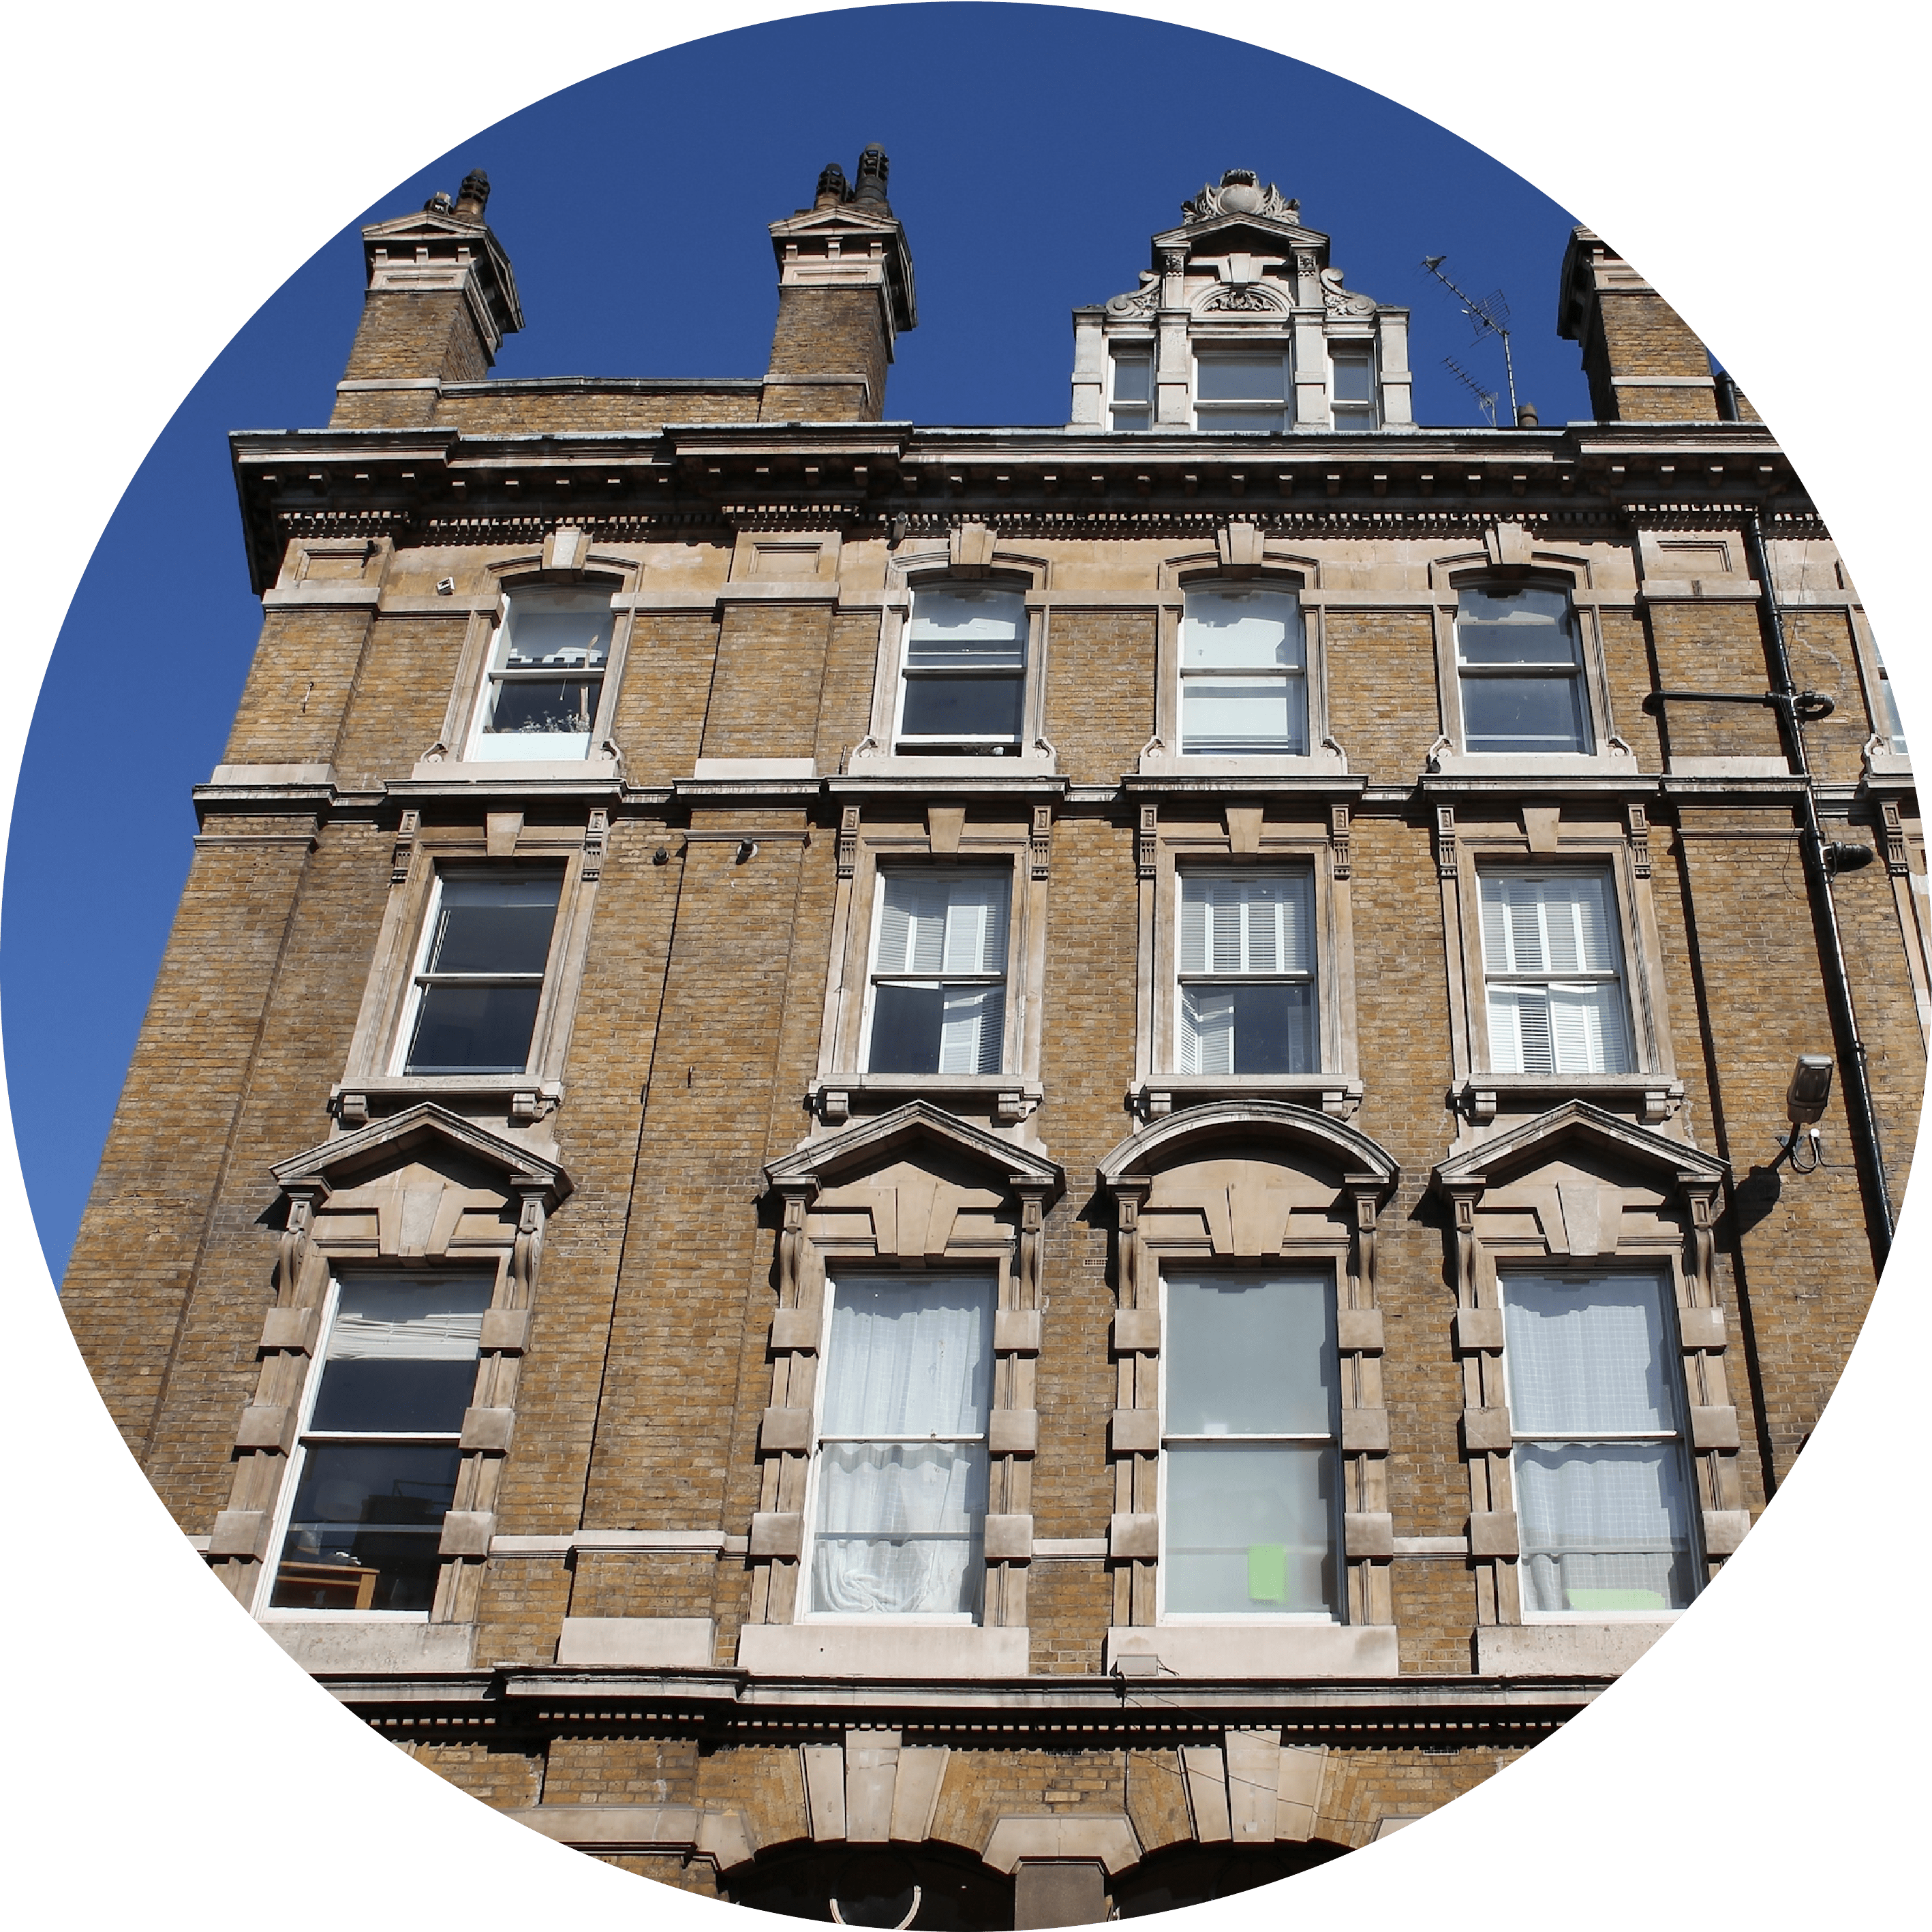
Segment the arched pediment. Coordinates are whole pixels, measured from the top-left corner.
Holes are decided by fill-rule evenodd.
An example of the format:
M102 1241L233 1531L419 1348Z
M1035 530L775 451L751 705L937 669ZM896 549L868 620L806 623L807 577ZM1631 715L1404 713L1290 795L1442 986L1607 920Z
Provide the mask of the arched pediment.
M767 1165L764 1171L769 1187L782 1193L805 1193L858 1181L902 1162L928 1170L938 1169L1000 1192L1033 1192L1043 1200L1058 1197L1065 1178L1058 1163L923 1100L915 1100L880 1115L855 1123L837 1132L812 1140L796 1151Z
M1618 1118L1586 1102L1574 1100L1440 1162L1434 1170L1434 1184L1449 1195L1485 1190L1577 1146L1693 1192L1706 1192L1718 1186L1730 1170L1724 1160L1652 1129Z
M497 1184L505 1196L538 1197L547 1214L571 1193L573 1184L562 1166L440 1106L424 1102L274 1164L271 1171L285 1193L318 1202L365 1186L412 1165L436 1171L457 1186L472 1180Z
M1230 1100L1181 1109L1149 1125L1121 1142L1102 1162L1096 1176L1100 1187L1112 1191L1124 1182L1176 1167L1215 1160L1227 1147L1273 1147L1307 1157L1334 1174L1333 1185L1383 1195L1393 1189L1400 1175L1399 1163L1378 1142L1359 1130L1314 1110L1282 1102Z

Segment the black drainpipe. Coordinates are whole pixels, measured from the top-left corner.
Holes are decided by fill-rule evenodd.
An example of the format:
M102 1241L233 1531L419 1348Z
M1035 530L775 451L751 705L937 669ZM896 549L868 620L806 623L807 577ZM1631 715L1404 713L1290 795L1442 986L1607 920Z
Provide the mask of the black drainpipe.
M1797 694L1792 683L1780 608L1774 590L1760 515L1754 509L1745 524L1752 567L1760 586L1760 608L1778 701L1774 706L1788 754L1802 780L1801 847L1814 913L1825 939L1826 991L1840 1046L1846 1113L1879 1225L1873 1244L1876 1268L1882 1272L1894 1236L1894 1211L1871 1092L1867 1052L1859 1035L1815 792L1804 741Z

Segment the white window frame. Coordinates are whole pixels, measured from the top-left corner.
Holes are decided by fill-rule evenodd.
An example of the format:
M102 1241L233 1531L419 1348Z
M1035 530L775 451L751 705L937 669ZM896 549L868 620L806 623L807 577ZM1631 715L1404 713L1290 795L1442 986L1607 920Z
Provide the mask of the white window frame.
M1210 1258L1204 1266L1174 1256L1162 1256L1158 1262L1162 1344L1158 1358L1158 1411L1160 1418L1160 1471L1157 1480L1159 1540L1156 1571L1156 1624L1174 1626L1259 1625L1331 1628L1347 1624L1349 1589L1344 1522L1346 1497L1340 1423L1341 1353L1334 1343L1339 1294L1334 1264L1325 1259L1292 1259L1232 1265ZM1169 1559L1168 1456L1170 1443L1209 1442L1251 1442L1258 1445L1324 1443L1334 1456L1330 1533L1337 1605L1336 1611L1170 1612L1167 1607ZM1168 1379L1172 1354L1168 1301L1169 1270L1208 1276L1244 1274L1261 1280L1272 1274L1319 1276L1326 1282L1328 1343L1335 1357L1330 1385L1330 1429L1328 1435L1171 1436L1168 1432Z
M544 1027L546 997L554 985L560 941L569 922L566 915L572 882L568 866L486 864L473 866L439 863L434 869L421 920L388 1070L393 1077L430 1082L482 1078L500 1081L526 1078L539 1061ZM508 878L517 872L541 870L558 879L558 901L542 974L435 975L428 964L437 930L446 881L453 878ZM512 1070L464 1070L454 1072L410 1072L407 1063L425 991L432 983L536 984L539 994L523 1067Z
M894 757L920 759L964 758L1004 763L1024 757L1034 738L1039 686L1035 614L1027 602L1027 584L1003 574L991 578L928 577L914 581L895 650L890 746ZM920 675L910 668L911 632L920 596L976 590L996 590L1021 597L1022 606L1020 644L1023 657L1016 676L1005 668L980 673L958 671L940 674L974 676L1018 683L1020 695L1018 729L1012 738L995 734L907 735L902 728L909 687Z
M1590 657L1572 584L1544 574L1503 580L1486 574L1463 574L1449 586L1455 602L1450 620L1451 653L1454 675L1456 733L1463 755L1500 763L1513 760L1594 758L1602 748L1602 734L1593 700ZM1460 603L1464 592L1492 588L1540 590L1559 595L1563 598L1574 658L1569 668L1534 664L1468 664L1462 659ZM1565 748L1532 752L1478 750L1471 746L1466 694L1470 683L1510 680L1567 682L1574 698L1582 742Z
M461 758L468 762L495 764L538 762L581 763L598 756L598 748L608 736L621 663L620 632L628 634L627 615L615 608L622 587L616 580L599 578L572 584L529 581L509 584L500 588L484 645L475 693L461 738ZM512 682L572 682L560 670L508 670L496 665L496 657L508 640L517 600L557 594L603 597L610 608L610 630L602 666L598 671L598 694L585 734L490 734L485 729L500 685ZM518 739L520 758L494 748L496 741Z
M1522 1518L1516 1477L1516 1448L1524 1444L1610 1442L1660 1442L1676 1444L1689 1545L1688 1565L1693 1604L1707 1585L1708 1564L1703 1546L1702 1495L1688 1426L1688 1390L1685 1388L1678 1320L1680 1291L1674 1268L1660 1257L1646 1264L1624 1262L1596 1268L1534 1264L1507 1264L1496 1269L1497 1307L1506 1312L1511 1276L1592 1282L1615 1275L1642 1277L1655 1281L1666 1330L1662 1342L1667 1361L1676 1364L1664 1376L1667 1397L1676 1412L1676 1429L1666 1432L1595 1432L1571 1436L1548 1432L1527 1432L1516 1426L1511 1352L1505 1342L1502 1353L1504 1394L1511 1417L1510 1470L1510 1498L1520 1526ZM1520 1576L1517 1586L1518 1614L1523 1625L1568 1625L1616 1623L1651 1624L1673 1621L1690 1606L1649 1610L1550 1611L1530 1610ZM1526 1552L1516 1558L1519 1570L1527 1560Z
M1633 1009L1622 910L1615 872L1608 864L1585 862L1480 867L1476 884L1477 925L1474 937L1480 968L1482 1061L1484 1070L1504 1078L1626 1078L1639 1072L1642 1057ZM1605 887L1607 934L1617 956L1613 968L1530 974L1492 969L1487 952L1486 928L1482 916L1484 885L1490 880L1538 880L1583 878L1600 879ZM1546 1073L1497 1066L1490 1002L1490 988L1496 985L1547 987L1580 983L1616 986L1627 1064L1620 1067L1549 1070Z
M250 1613L262 1622L338 1622L351 1619L359 1624L427 1624L434 1606L418 1610L280 1608L272 1604L292 1522L295 1502L311 1442L367 1442L373 1445L416 1444L459 1447L460 1432L313 1432L309 1426L326 1367L340 1301L345 1269L332 1257L318 1335L304 1377L298 1423L281 1478L266 1561L261 1564ZM458 1266L440 1268L420 1277L424 1283L452 1277L488 1282L485 1309L495 1306L501 1291L500 1270L493 1258L471 1270ZM392 1265L355 1269L354 1272L387 1279L402 1272ZM480 1374L484 1360L480 1348L476 1366Z
M1274 759L1307 760L1318 742L1312 627L1302 602L1302 584L1272 576L1200 579L1183 584L1180 590L1181 607L1174 639L1174 717L1172 740L1177 757L1190 760L1226 759L1242 761ZM1244 591L1265 592L1289 598L1294 605L1300 633L1303 663L1299 670L1288 668L1189 667L1186 662L1189 599L1197 596L1236 595ZM1299 750L1283 747L1260 752L1190 751L1186 736L1187 684L1234 676L1279 680L1292 691L1298 682L1300 688L1303 742Z
M1378 362L1376 343L1371 338L1330 338L1328 346L1331 428L1342 432L1374 430L1382 427ZM1368 374L1368 397L1366 403L1340 400L1336 373L1343 362L1365 363ZM1344 410L1366 410L1366 420L1343 422L1341 413Z
M1196 337L1191 341L1189 374L1190 417L1196 433L1286 434L1294 428L1297 409L1294 362L1289 342L1280 338L1247 343L1222 338ZM1273 406L1274 398L1202 399L1199 393L1202 362L1222 356L1256 360L1277 355L1282 370L1280 427L1264 430L1220 430L1215 418L1217 412Z
M1151 339L1112 338L1106 342L1107 428L1110 434L1144 434L1154 429L1157 399L1157 352L1156 342ZM1118 373L1123 361L1144 362L1147 374L1147 395L1144 401L1121 398L1118 393ZM1127 410L1143 411L1148 420L1141 424L1122 424L1118 418Z
M1321 1074L1324 1054L1320 898L1312 861L1278 862L1267 866L1191 866L1177 867L1172 905L1174 972L1170 1023L1175 1072L1182 1074L1181 1051L1185 1036L1185 988L1190 985L1214 986L1306 984L1312 991L1311 1027L1315 1064L1286 1078L1305 1078ZM1277 970L1269 972L1216 973L1210 964L1204 972L1190 972L1183 967L1180 928L1189 881L1202 879L1240 881L1293 875L1306 878L1308 885L1309 942L1312 962L1305 970ZM1224 1075L1210 1076L1195 1070L1186 1077L1219 1078L1232 1084L1271 1077L1231 1070Z
M815 1611L810 1608L814 1590L823 1460L820 1450L827 1442L988 1442L991 1426L976 1435L910 1437L835 1436L824 1432L822 1426L832 1355L832 1321L839 1281L867 1279L913 1280L917 1276L904 1270L864 1267L845 1270L829 1256L824 1276L818 1360L820 1366L813 1415L810 1465L802 1501L802 1532L794 1617L800 1624L862 1628L924 1626L960 1628L986 1627L987 1564L983 1553L984 1516L992 1512L982 1510L977 1609L971 1612L855 1612ZM982 1279L988 1291L988 1308L996 1313L1002 1304L1004 1266L984 1267L962 1260L940 1262L930 1272L933 1277ZM988 1363L988 1418L998 1401L996 1358ZM987 1449L987 1477L990 1482L992 1454Z
M998 1004L1001 1020L1000 1066L985 1073L976 1069L963 1074L904 1075L898 1077L910 1079L996 1078L1004 1077L1012 1058L1014 886L1011 868L993 866L940 868L911 865L875 868L866 964L866 986L860 1052L863 1071L871 1072L877 991L880 983L928 982L936 979L942 988L954 985L1000 985L1004 993ZM888 878L903 876L929 877L949 882L967 879L998 879L1006 886L1006 906L1004 919L1004 959L1000 972L920 974L880 972L878 964Z

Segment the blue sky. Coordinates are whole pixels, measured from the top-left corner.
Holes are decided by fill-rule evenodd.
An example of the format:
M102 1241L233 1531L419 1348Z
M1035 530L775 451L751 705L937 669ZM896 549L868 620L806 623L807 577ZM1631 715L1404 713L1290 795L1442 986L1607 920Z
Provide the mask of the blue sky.
M1354 289L1411 308L1418 418L1440 424L1480 421L1474 400L1441 366L1448 355L1500 388L1501 362L1418 266L1432 254L1473 294L1501 287L1513 304L1518 389L1550 424L1589 414L1575 346L1554 335L1557 270L1572 218L1527 183L1432 124L1374 94L1251 46L1162 23L1058 8L944 4L821 14L710 38L620 68L542 101L424 164L362 218L403 213L482 165L494 183L488 217L514 263L528 326L504 344L498 375L754 376L764 370L776 298L766 223L808 203L819 167L878 141L892 157L891 196L915 255L921 324L901 340L886 412L922 424L1055 424L1067 414L1071 308L1134 286L1153 232L1177 224L1180 200L1229 166L1250 166L1299 200ZM253 319L184 400L110 520L71 608L42 688L21 778L0 916L0 998L21 1159L48 1264L58 1280L86 1198L191 854L190 790L217 763L260 628L239 538L225 432L326 422L361 306L361 253L353 224L318 253ZM76 794L75 740L118 774L119 794Z

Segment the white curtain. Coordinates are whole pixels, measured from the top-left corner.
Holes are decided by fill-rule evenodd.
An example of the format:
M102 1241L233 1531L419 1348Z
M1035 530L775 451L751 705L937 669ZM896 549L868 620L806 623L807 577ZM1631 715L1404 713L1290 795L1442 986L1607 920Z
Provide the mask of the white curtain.
M381 1360L458 1361L474 1360L478 1353L482 1316L491 1299L494 1285L485 1277L419 1282L352 1275L342 1280L326 1358L329 1361Z
M1514 1430L1573 1439L1518 1444L1513 1459L1526 1606L1537 1610L1640 1610L1676 1607L1689 1599L1688 1492L1681 1442L1615 1443L1584 1440L1595 1432L1673 1435L1678 1426L1674 1363L1661 1280L1654 1276L1610 1275L1585 1280L1508 1276L1502 1280L1510 1407Z
M1690 1600L1688 1495L1680 1444L1672 1442L1642 1444L1519 1444L1513 1460L1522 1557L1520 1577L1526 1608L1542 1611L1636 1611L1677 1608Z
M1193 591L1186 594L1183 628L1183 662L1185 668L1300 669L1305 666L1304 635L1298 598L1292 592L1269 590Z
M813 1556L812 1609L820 1612L900 1614L974 1612L978 1603L987 1471L983 1439L991 1394L993 1282L982 1277L868 1280L862 1277L836 1285L820 1422L821 1444L818 1526ZM980 1437L978 1441L883 1442L878 1437Z
M1541 876L1489 873L1480 883L1485 968L1490 975L1549 975L1543 985L1492 984L1489 987L1491 1062L1495 1071L1532 1073L1622 1072L1628 1070L1629 1055L1622 988L1618 977L1564 982L1564 975L1618 974L1619 954L1610 880L1601 872Z
M1022 668L1027 628L1024 593L1021 590L989 588L922 590L916 592L908 641L908 664L916 668Z

